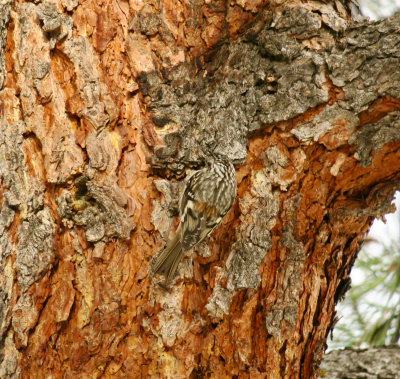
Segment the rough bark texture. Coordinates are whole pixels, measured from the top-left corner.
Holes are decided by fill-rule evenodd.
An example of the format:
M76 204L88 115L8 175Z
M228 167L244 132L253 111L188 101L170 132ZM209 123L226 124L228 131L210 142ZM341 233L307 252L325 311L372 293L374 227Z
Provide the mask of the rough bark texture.
M352 349L348 348L344 350L333 351L325 355L320 367L319 378L340 379L344 378L359 379L378 379L382 378L389 379L396 379L400 378L400 350L399 346L392 346L388 347L379 347L367 349Z
M335 320L335 305L348 287L348 276L363 238L373 219L393 210L391 200L400 178L400 16L376 23L351 20L342 2L258 1L170 1L70 0L29 2L0 0L0 377L251 377L314 377ZM163 291L149 272L150 259L163 248L176 223L177 200L184 177L213 151L227 155L237 166L238 199L213 236L182 262L170 292Z

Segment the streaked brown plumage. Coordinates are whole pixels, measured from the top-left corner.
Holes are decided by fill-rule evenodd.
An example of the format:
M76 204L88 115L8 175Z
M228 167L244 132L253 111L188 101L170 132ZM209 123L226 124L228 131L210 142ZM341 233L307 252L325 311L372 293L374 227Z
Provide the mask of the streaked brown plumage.
M204 168L191 175L188 179L180 200L180 223L175 236L167 245L165 249L159 256L155 258L152 264L152 271L158 274L162 274L166 276L165 284L167 287L173 278L181 258L184 252L189 250L199 243L210 234L221 221L224 216L231 207L236 197L236 191L235 170L233 164L229 161L223 158L218 158L211 162Z

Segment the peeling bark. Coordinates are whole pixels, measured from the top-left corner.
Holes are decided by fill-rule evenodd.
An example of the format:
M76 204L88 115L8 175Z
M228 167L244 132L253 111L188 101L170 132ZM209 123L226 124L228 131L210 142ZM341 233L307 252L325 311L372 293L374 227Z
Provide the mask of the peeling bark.
M316 377L328 335L335 322L335 306L348 287L350 271L372 219L394 210L391 202L400 178L400 139L398 122L400 106L399 16L374 23L352 19L342 2L259 1L139 2L76 0L20 2L0 1L0 377L90 376L95 377ZM152 257L162 250L177 226L177 203L186 175L203 164L206 157L213 152L226 155L236 164L238 191L236 203L210 238L184 257L170 291L162 290L148 268Z

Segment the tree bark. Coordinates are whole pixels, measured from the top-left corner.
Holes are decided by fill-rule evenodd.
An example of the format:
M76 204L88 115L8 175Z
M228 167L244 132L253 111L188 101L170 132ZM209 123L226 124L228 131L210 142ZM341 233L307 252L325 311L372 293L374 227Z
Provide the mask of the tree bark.
M319 375L320 378L338 379L343 378L355 378L378 379L380 378L395 379L399 378L400 368L400 350L399 346L387 346L385 347L377 347L366 349L359 349L347 348L343 350L332 351L324 356L321 365Z
M347 7L339 1L221 1L161 2L71 0L23 2L0 0L0 377L193 377L315 378L329 332L335 324L335 306L349 286L349 273L372 220L394 210L391 202L400 178L400 16L374 23L350 18ZM151 259L162 250L177 225L177 204L184 177L202 165L210 153L226 154L236 165L238 194L235 204L211 237L182 261L170 291L163 290L149 270Z

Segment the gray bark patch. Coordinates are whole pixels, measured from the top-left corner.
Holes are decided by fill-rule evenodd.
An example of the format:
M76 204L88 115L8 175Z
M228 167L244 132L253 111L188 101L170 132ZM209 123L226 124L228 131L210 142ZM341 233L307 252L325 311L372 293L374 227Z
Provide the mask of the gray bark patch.
M323 86L323 67L318 63L324 61L315 53L311 53L303 48L300 40L317 32L321 26L319 18L311 12L303 9L301 18L296 14L297 10L287 10L275 26L271 26L272 18L265 20L264 27L256 31L250 31L240 41L221 45L206 64L200 67L194 62L183 64L165 72L161 75L155 72L143 73L140 78L140 89L149 100L148 105L156 130L164 141L166 146L156 146L154 164L167 166L174 171L173 163L182 162L189 164L212 152L223 154L237 162L245 160L248 133L269 124L292 118L303 113L309 108L327 102L328 92ZM309 18L310 22L303 21Z
M349 140L349 143L355 145L357 150L355 158L359 160L362 166L367 167L372 163L371 151L377 154L386 143L399 141L400 137L400 112L394 112L387 115L379 121L375 123L365 125L362 129L353 134Z
M5 69L4 67L5 61L5 47L7 38L8 24L10 17L10 12L12 8L13 0L2 2L0 10L0 91L2 87L4 82Z
M130 232L134 229L135 225L127 215L125 207L127 206L127 197L117 185L111 181L107 181L103 183L97 182L93 180L89 181L84 177L80 177L75 183L79 191L86 193L81 196L77 193L74 197L69 191L57 198L56 202L58 206L57 211L65 226L71 227L75 224L81 226L85 229L86 237L89 242L96 242L114 237L122 238L126 240L130 238Z

